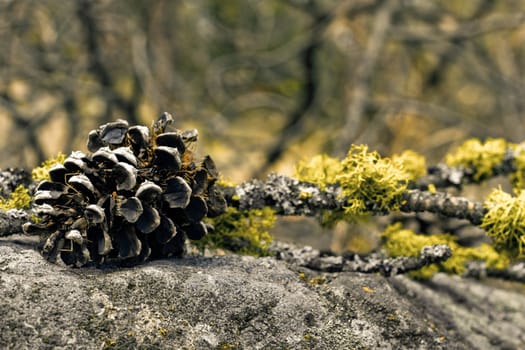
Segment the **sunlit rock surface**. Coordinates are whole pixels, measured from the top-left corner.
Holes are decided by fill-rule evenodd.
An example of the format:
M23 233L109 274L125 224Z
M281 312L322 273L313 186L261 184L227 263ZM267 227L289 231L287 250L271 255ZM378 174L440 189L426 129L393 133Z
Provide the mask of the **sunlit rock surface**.
M0 348L7 349L341 349L525 349L525 287L519 284L483 282L438 274L428 283L418 283L404 276L385 278L378 275L353 273L321 274L274 259L236 256L199 257L153 261L133 268L109 269L82 268L78 269L48 263L34 248L34 240L16 235L0 239Z

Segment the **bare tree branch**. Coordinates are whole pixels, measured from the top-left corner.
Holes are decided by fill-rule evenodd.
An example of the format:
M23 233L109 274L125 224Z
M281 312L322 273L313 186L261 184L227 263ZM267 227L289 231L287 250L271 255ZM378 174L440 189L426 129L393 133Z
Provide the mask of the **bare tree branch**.
M332 17L328 14L315 15L315 18L307 45L302 51L301 56L301 60L304 76L302 86L302 96L300 101L295 110L290 113L286 123L281 132L278 139L267 153L266 159L262 166L252 175L257 177L266 172L270 166L280 159L291 139L302 132L302 123L308 111L314 103L317 90L317 83L316 52L321 42L322 35L327 25L329 24Z
M415 29L408 27L395 27L388 33L392 39L407 41L411 43L423 43L445 41L451 41L457 43L464 40L470 39L487 34L492 32L513 29L517 27L522 26L525 22L525 14L521 13L513 14L495 14L485 18L460 24L457 29L449 31L436 31L435 28L428 28L428 30Z
M366 49L356 70L356 75L353 82L352 91L344 125L341 131L339 143L339 153L343 154L347 149L357 135L361 126L361 119L368 103L370 91L371 78L384 45L390 28L393 15L399 5L397 0L385 0L375 14L372 24L372 32L368 40Z
M93 1L89 0L79 0L77 6L77 15L83 28L86 42L89 65L88 69L99 81L109 102L109 107L104 118L105 122L111 120L111 110L112 104L121 109L127 119L136 124L139 124L138 111L138 100L139 94L137 84L139 80L135 73L133 76L135 80L133 96L128 101L114 92L114 86L115 84L111 75L104 63L104 59L101 51L102 49L98 39L99 35L98 29L93 9Z

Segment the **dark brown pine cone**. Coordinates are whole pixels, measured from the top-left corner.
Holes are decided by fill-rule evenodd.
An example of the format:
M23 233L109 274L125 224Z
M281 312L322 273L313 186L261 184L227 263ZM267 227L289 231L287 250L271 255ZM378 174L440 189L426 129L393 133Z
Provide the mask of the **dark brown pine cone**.
M225 212L226 203L220 191L214 186L218 173L211 158L207 156L200 162L196 162L187 146L197 141L198 131L168 131L168 125L174 121L169 113L164 113L151 128L143 126L129 126L126 121L120 120L103 125L89 133L87 146L91 154L75 151L63 163L55 165L49 172L51 180L39 183L34 196L35 212L39 220L24 225L24 230L30 234L41 234L44 239L42 253L49 261L55 261L59 255L66 264L78 267L93 264L116 263L120 265L133 265L149 259L183 255L185 238L197 240L205 236L210 226L201 221L207 216L212 217Z

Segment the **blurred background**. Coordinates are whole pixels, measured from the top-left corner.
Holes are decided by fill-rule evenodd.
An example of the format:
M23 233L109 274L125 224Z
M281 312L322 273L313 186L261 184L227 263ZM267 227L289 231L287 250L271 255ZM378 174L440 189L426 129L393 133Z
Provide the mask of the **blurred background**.
M173 113L179 129L196 128L200 131L199 154L211 154L225 178L238 182L274 171L291 174L297 161L321 152L341 157L352 143L366 143L386 156L410 148L424 154L430 163L440 161L446 152L469 137L502 137L514 142L524 141L525 126L525 0L230 0L75 0L0 0L0 167L32 167L61 151L84 150L87 133L100 124L120 118L149 126L164 110Z

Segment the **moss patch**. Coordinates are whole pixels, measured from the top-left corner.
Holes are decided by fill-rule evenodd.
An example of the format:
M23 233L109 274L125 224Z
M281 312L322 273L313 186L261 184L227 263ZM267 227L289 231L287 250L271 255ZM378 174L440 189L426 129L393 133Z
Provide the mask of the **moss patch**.
M220 248L229 250L236 253L261 256L268 255L268 248L273 239L272 235L267 231L274 226L276 218L274 211L270 208L256 209L244 211L240 211L230 206L225 213L208 221L216 228L202 239L198 241L193 242L198 248L203 249L207 247L214 249Z

